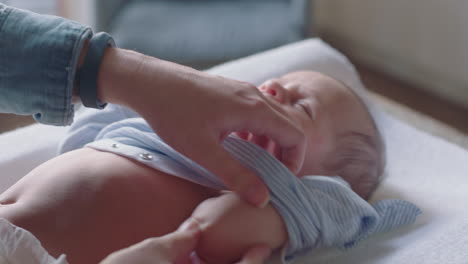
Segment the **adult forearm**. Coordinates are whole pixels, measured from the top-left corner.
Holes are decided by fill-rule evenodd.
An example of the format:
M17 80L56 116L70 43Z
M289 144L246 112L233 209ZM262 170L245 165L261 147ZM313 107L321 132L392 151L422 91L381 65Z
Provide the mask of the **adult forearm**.
M188 67L141 54L134 51L117 48L108 48L105 53L100 69L98 81L98 97L101 101L124 105L138 111L147 106L142 105L142 96L152 95L155 103L158 100L177 100L177 97L168 97L168 90L173 90L177 87L182 87L197 79L192 77L206 74Z
M133 101L133 97L142 96L137 91L138 87L147 82L148 81L144 80L148 76L143 76L145 70L142 69L145 60L147 59L145 55L135 52L118 48L108 48L105 53L100 69L98 77L97 92L98 98L102 101L129 106Z

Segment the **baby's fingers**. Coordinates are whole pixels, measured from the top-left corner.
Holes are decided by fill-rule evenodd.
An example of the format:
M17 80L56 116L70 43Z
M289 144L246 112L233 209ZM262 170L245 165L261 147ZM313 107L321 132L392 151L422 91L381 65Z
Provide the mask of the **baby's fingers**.
M288 118L272 105L265 103L264 108L258 108L256 112L244 114L250 118L245 118L238 121L237 127L232 127L231 130L249 131L252 135L261 135L274 141L281 148L281 162L294 173L297 174L302 167L305 155L306 139L303 129Z
M244 140L248 140L250 133L248 132L235 132L236 135L240 138Z

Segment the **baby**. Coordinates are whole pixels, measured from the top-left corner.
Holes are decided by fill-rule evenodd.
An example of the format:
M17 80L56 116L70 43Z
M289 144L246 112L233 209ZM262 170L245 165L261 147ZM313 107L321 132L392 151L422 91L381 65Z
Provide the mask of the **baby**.
M88 122L77 122L68 142L75 147L64 147L64 150L76 149L61 155L36 168L0 196L0 217L32 232L52 255L57 256L65 252L70 263L97 263L110 253L141 241L146 238L160 236L176 230L183 221L191 216L199 221L203 231L202 239L196 253L209 263L233 263L250 247L264 243L273 249L282 248L288 240L287 226L275 207L270 204L264 209L255 208L240 199L233 193L195 183L176 176L177 169L158 170L158 162L164 163L164 155L157 157L151 154L150 146L145 148L147 138L141 138L141 146L136 147L126 143L126 134L137 133L139 128L131 127L112 137L120 143L114 143L106 148L99 148L99 141L86 147L78 148L94 140L97 134L107 129L107 134L112 136L112 122L137 116L112 105L107 112L102 112L100 117ZM383 144L379 133L366 107L358 97L342 83L322 74L314 72L295 72L266 82L259 87L263 94L307 134L307 151L303 167L296 176L316 175L341 176L362 198L368 198L377 186L384 167ZM245 131L237 131L237 136L259 146L281 161L278 146L268 138Z

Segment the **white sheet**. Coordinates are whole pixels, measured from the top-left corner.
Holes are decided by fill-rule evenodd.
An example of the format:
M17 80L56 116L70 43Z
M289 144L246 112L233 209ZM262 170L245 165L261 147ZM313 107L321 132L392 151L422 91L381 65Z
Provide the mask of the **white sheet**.
M372 199L395 198L406 199L418 205L423 211L416 224L391 233L378 236L364 242L358 248L345 252L340 252L333 250L324 250L313 252L307 256L298 260L299 264L312 263L376 263L380 264L409 263L422 263L427 264L438 263L455 264L468 263L468 208L465 204L468 199L468 152L443 140L426 134L398 121L383 113L376 108L373 112L387 144L387 154L388 162L386 172L387 176ZM350 86L361 86L354 69L344 57L324 43L316 39L311 39L222 65L209 71L213 73L258 84L264 80L288 72L298 70L315 70L323 72L343 81ZM33 126L15 132L0 136L0 146L2 150L0 154L0 186L6 186L23 175L28 170L40 162L54 155L54 148L57 142L63 135L65 129L39 126Z
M11 132L5 133L0 135L0 190L1 193L32 169L47 160L55 156L58 142L64 136L67 129L66 127L59 127L47 126L39 124L35 124Z

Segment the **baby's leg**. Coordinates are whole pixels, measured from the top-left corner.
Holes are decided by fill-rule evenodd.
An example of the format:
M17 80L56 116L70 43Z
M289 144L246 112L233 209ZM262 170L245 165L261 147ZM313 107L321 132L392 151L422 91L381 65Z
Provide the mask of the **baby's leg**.
M199 203L217 193L203 187L153 169L115 154L85 148L62 155L39 166L0 196L0 216L32 232L52 255L67 254L70 263L95 263L114 251L138 242L149 237L162 235L173 231L188 217Z

